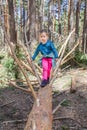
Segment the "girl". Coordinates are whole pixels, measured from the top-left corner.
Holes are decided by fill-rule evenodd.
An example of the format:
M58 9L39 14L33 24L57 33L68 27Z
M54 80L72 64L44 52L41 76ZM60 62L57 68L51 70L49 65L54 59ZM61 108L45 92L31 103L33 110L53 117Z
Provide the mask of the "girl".
M49 82L50 77L50 73L53 65L52 62L54 58L57 59L58 57L58 53L55 47L53 42L49 40L49 38L48 34L46 30L41 30L40 33L40 42L36 49L36 50L33 56L32 55L32 60L35 60L36 57L39 53L40 51L42 55L41 61L42 63L42 71L43 69L42 77L42 81L40 86L42 87L46 86Z

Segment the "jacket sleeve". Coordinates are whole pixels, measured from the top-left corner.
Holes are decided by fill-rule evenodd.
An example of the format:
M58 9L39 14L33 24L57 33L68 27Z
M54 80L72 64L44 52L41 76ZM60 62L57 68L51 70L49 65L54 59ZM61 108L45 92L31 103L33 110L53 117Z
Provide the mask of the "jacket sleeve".
M40 46L39 44L35 51L33 57L32 55L32 60L35 60L36 56L39 54L39 50Z
M58 52L56 48L55 47L53 42L51 42L51 48L53 52L55 58L58 58Z

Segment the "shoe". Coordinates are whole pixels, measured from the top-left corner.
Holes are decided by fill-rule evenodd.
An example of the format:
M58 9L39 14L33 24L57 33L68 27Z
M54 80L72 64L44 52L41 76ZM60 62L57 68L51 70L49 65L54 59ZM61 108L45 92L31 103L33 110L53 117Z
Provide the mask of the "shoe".
M48 84L48 80L44 79L43 81L42 79L41 85L39 86L44 87Z
M50 83L49 78L49 76L47 80L48 84Z

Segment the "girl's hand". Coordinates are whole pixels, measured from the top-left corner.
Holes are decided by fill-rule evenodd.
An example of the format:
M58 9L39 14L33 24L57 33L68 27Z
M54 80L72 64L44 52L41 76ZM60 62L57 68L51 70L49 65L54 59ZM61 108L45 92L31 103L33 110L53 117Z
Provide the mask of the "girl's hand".
M56 58L55 60L57 63L58 59L58 58Z
M55 59L57 63L58 62L61 60L58 58Z

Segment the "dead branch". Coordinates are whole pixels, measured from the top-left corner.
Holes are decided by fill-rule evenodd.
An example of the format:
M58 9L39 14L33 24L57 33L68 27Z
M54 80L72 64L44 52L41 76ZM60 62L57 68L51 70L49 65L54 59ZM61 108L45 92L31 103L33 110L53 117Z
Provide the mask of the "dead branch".
M11 120L7 121L2 121L4 122L0 123L1 125L6 124L7 125L9 123L17 123L26 122L26 119L21 119L23 120L13 120L9 121Z
M61 61L61 65L65 64L66 63L70 60L74 58L74 56L71 56L66 59Z
M65 100L65 99L59 103L57 107L53 110L52 114L56 114L55 113L61 106L61 105Z
M71 117L56 117L52 119L55 120L59 120L70 119L74 119Z
M11 80L9 81L16 82L27 82L25 80L21 79L17 79L15 80ZM30 80L30 82L38 83L37 82L37 80Z
M27 61L30 67L32 68L32 67L29 54L26 47L21 43L21 41L18 42L19 47L21 47L24 51L26 58Z
M16 83L16 82L24 82L24 85L17 86L17 88L22 86L23 87L23 86L27 86L27 84L26 81L23 80L19 80L19 79L18 80L10 80L9 82L11 82L11 83ZM38 85L38 81L37 80L30 80L31 84L35 87L36 87L35 85ZM24 90L25 92L26 90ZM18 88L21 89L21 88ZM7 84L9 84L7 83ZM16 86L15 86L16 87ZM37 88L38 88L38 87ZM30 90L29 91L30 91Z
M35 66L39 71L41 74L42 72L42 70L36 63Z
M29 93L30 92L32 91L28 88L29 89L26 89L21 87L17 85L13 82L9 81L9 85L11 85L19 89Z
M62 60L62 62L73 52L80 43L79 44L79 40L78 39L77 43L73 48Z
M76 91L76 76L73 76L71 79L71 84L70 93L75 93Z
M30 43L32 42L28 41L26 33L27 32L26 29L26 24L25 26L25 31L24 31L26 43L27 49L29 53L31 64L32 67L34 71L36 76L39 83L40 84L41 83L41 79L36 70L35 67L34 63L31 58L32 57L31 54L31 46L30 48L29 43Z
M16 101L14 100L15 101L11 101L2 105L0 105L0 107L3 107L12 103Z
M75 31L75 29L72 29L74 30L70 33L65 42L64 45L62 52L62 53L59 60L58 59L57 65L54 71L53 76L50 82L49 86L51 86L55 79L57 75L57 72L59 68L63 57L65 52L66 46L67 45L69 40L71 36Z
M37 70L35 69L34 71L34 66L38 69L41 74L41 69L38 65L33 63L32 65L32 61L30 56L31 54L29 56L28 48L25 47L21 42L20 40L18 43L18 44L24 51L26 58L27 61L29 65L29 68L21 59L21 61L26 69L31 72L31 73L37 77L38 81L39 84L40 82L39 81L40 77L38 73L39 72L34 72ZM30 50L30 45L29 48ZM32 66L33 64L33 68Z
M5 37L10 48L12 53L13 57L20 68L26 80L28 85L30 88L33 95L36 100L37 98L37 97L32 86L30 81L27 75L27 74L21 65L18 59L15 54L13 49L12 46L12 44L14 43L10 42L9 38L4 30Z
M65 116L67 117L56 117L52 120L66 120L67 119L75 121L80 127L84 127L83 126L80 122L76 120L72 117Z
M24 61L20 60L21 65L22 65L30 72L34 75L35 75L35 74L31 68L31 67L27 65Z

